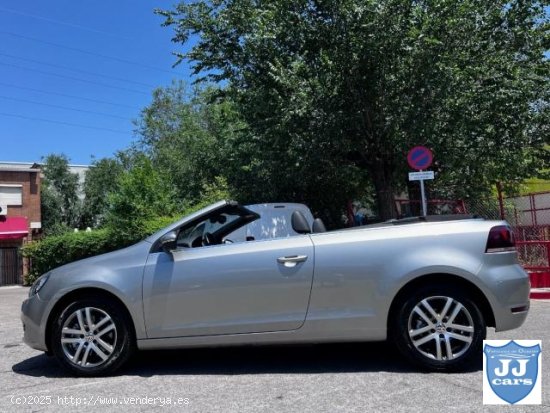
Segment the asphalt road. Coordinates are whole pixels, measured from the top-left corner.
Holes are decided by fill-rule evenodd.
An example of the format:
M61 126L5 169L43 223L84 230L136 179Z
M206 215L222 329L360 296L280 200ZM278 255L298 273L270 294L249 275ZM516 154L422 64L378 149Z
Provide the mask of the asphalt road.
M19 317L20 305L28 290L21 287L2 287L0 293L0 411L114 411L249 412L269 411L286 412L395 412L408 411L521 412L550 411L550 356L547 352L550 344L550 301L533 301L530 314L522 329L496 334L490 330L488 338L509 339L543 339L543 406L482 406L482 376L481 365L474 371L458 374L429 374L416 371L392 353L387 344L381 343L306 346L254 347L148 352L141 352L113 378L72 378L59 368L56 361L22 343L22 327Z

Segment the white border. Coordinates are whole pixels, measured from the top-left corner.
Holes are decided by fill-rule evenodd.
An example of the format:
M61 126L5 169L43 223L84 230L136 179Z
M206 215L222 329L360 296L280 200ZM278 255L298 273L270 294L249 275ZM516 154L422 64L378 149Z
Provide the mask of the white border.
M542 340L483 340L483 350L486 344L496 347L501 347L513 341L522 346L529 347L539 344L541 348L541 353L539 354L539 358L537 380L533 389L526 397L513 405L540 405L542 401L542 376L541 372L542 368ZM483 404L486 405L512 405L495 394L489 383L486 373L486 366L487 362L485 352L483 352L483 372L482 376L483 380Z

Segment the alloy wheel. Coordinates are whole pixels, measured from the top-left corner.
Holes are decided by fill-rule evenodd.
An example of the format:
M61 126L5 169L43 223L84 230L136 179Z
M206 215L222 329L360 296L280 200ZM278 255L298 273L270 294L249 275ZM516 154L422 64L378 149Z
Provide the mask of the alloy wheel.
M61 334L61 344L64 354L71 363L84 368L90 368L99 366L106 362L115 350L117 339L117 329L114 320L103 310L93 307L84 307L76 310L67 318L62 327Z
M413 307L408 320L408 333L410 341L423 356L440 361L447 361L455 359L464 354L471 346L474 336L474 323L471 315L467 308L460 302L448 296L430 296L420 301Z

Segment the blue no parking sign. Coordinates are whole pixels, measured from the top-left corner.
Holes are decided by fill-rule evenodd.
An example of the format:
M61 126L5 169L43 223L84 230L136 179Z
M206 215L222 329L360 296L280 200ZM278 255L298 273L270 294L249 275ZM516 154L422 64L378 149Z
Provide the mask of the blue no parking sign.
M407 160L410 167L419 171L423 171L427 168L431 166L433 159L433 155L430 149L424 146L417 146L408 151ZM422 209L423 216L427 216L427 203L424 186L424 179L433 179L433 171L429 171L432 173L424 176L422 172L409 173L409 180L419 180L420 182Z
M416 146L411 149L408 153L407 159L409 166L413 169L420 170L424 170L431 166L433 159L433 155L430 149L424 146Z

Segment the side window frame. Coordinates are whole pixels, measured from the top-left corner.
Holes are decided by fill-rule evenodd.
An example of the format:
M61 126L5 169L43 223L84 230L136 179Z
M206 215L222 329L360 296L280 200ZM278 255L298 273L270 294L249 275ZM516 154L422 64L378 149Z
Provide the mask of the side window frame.
M203 223L205 223L213 217L226 213L234 212L234 215L238 215L241 217L229 222L227 226L230 230L226 233L230 233L243 226L251 222L260 218L260 215L241 206L237 205L227 205L226 207L201 217L197 217L194 221L188 222L172 230L177 232L177 240L179 238L181 231L187 228L192 227L196 228ZM206 246L186 247L178 247L178 249L191 249L226 245L222 243L215 244ZM163 237L161 236L154 244L150 252L160 252L162 250L158 244L158 240ZM221 241L225 235L223 232L217 236ZM215 234L225 227L223 226L212 234Z

